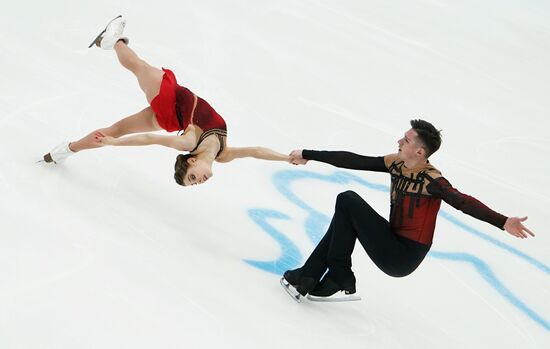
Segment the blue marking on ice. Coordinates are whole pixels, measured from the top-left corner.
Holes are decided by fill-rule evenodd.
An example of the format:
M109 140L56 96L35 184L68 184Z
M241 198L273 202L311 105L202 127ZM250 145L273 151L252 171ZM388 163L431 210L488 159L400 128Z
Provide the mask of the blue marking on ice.
M508 288L501 282L486 262L475 256L467 253L455 253L449 252L431 251L429 256L440 259L467 263L471 264L486 282L492 287L502 296L514 306L524 313L534 321L538 323L548 331L550 331L550 323L543 318L521 300Z
M263 261L245 260L245 262L257 268L277 274L282 275L286 270L291 269L295 266L300 264L302 260L302 256L297 246L289 239L270 224L268 223L268 219L276 219L289 220L288 216L278 211L262 209L250 209L248 212L250 218L264 230L269 235L278 242L282 250L281 256L277 259L272 261Z

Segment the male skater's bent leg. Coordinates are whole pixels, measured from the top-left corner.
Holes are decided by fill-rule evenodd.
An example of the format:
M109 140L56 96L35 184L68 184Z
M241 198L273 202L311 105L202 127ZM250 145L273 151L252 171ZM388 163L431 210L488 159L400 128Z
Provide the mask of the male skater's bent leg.
M355 293L355 278L351 268L351 257L355 244L355 240L358 239L369 256L382 271L391 276L400 277L410 274L421 262L428 251L430 247L396 235L391 229L388 221L381 216L355 192L347 191L338 195L336 206L336 211L333 218L333 230L327 253L328 272L323 279L309 294L320 296L329 296L340 290L344 290L350 293Z
M333 228L329 243L326 257L328 272L323 279L310 294L317 296L329 296L341 290L351 293L355 293L355 277L351 269L352 264L351 257L358 234L365 234L369 236L376 236L370 242L369 248L376 252L393 249L398 243L394 234L390 229L388 221L382 217L356 193L352 191L346 191L337 196L336 207L332 222Z

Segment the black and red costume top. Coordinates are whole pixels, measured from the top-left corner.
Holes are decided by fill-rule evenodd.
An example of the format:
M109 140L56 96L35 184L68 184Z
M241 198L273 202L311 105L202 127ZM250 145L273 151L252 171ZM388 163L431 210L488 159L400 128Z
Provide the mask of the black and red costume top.
M437 215L440 208L441 200L469 215L502 229L508 217L494 211L475 198L460 192L456 189L442 176L441 172L434 167L428 162L415 168L407 168L397 154L393 154L381 157L370 157L342 151L323 151L303 150L302 155L304 159L325 162L338 167L359 170L364 170L389 173L391 177L391 207L389 220L392 231L401 236L426 245L431 245L434 233Z

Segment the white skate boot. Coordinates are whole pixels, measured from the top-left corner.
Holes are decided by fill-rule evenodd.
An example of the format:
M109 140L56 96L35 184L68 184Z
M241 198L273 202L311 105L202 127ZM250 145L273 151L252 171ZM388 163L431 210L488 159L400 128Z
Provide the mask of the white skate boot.
M108 50L112 50L117 42L121 40L128 44L130 40L126 37L122 36L126 24L126 20L120 15L115 18L109 22L105 29L99 34L89 46L90 49L94 44L100 48Z
M58 164L62 162L68 157L76 153L69 149L69 142L65 142L60 144L53 149L47 154L43 156L43 160L47 163L53 163L51 162Z

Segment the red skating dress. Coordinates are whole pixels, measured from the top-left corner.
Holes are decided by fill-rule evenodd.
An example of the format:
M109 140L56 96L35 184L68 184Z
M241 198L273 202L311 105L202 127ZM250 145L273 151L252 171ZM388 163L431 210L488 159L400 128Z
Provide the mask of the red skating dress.
M177 84L176 78L174 74L171 70L163 68L164 73L160 88L159 93L151 102L151 106L155 114L158 124L164 129L169 132L184 130L191 124L198 126L206 133L211 130L219 130L219 132L209 132L209 134L216 133L226 133L227 127L223 118L203 99L197 96L188 89Z

